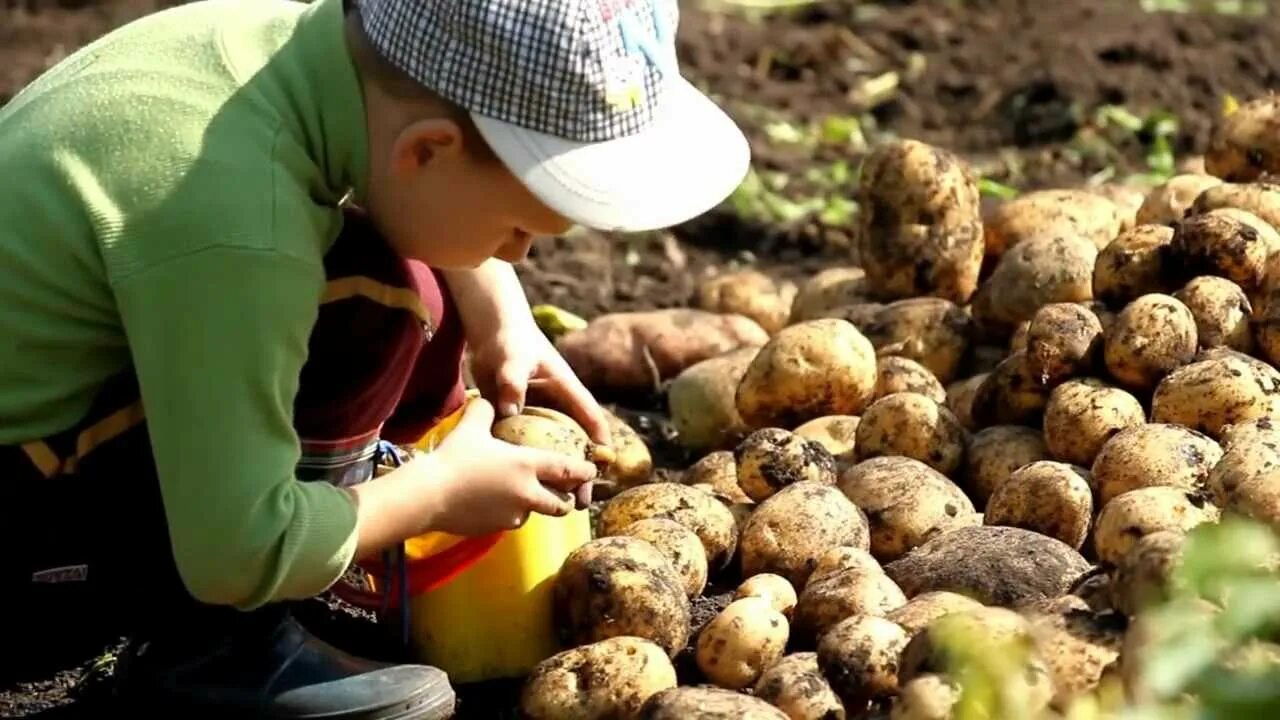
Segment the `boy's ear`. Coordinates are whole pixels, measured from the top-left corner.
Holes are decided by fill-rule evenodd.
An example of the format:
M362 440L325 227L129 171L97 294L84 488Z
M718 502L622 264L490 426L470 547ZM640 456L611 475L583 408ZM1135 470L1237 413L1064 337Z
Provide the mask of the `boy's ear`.
M442 118L430 118L413 122L403 128L398 134L392 147L391 166L396 174L412 173L418 171L437 158L448 158L463 151L463 130L455 121Z

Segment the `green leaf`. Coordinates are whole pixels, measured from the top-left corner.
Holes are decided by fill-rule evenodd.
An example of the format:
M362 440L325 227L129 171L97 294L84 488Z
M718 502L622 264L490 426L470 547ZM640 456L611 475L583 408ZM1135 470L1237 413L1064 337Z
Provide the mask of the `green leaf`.
M1006 200L1012 199L1018 196L1018 190L988 178L978 178L978 187L981 194Z

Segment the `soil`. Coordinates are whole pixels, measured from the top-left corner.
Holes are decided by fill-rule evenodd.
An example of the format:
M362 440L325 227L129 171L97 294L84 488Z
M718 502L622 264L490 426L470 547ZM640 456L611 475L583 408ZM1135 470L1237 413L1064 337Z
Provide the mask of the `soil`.
M705 11L684 3L679 45L688 75L715 95L750 134L757 171L793 179L779 193L794 200L821 191L851 197L847 184L827 187L809 171L842 162L854 167L867 145L857 140L809 143L780 140L779 122L793 129L833 118L853 118L866 141L896 134L938 144L965 156L982 175L1019 188L1052 187L1145 171L1148 134L1116 133L1094 122L1097 107L1121 104L1141 118L1154 111L1170 111L1179 121L1173 146L1179 160L1202 151L1224 94L1247 99L1280 85L1280 17L1251 18L1142 12L1136 0L1077 0L1060 3L1020 0L853 2L818 2L767 20ZM744 219L726 208L666 232L619 237L585 233L546 242L518 269L533 303L552 303L581 315L688 305L700 279L734 267L755 267L787 279L802 279L821 267L857 261L850 248L851 222L841 217L770 222ZM0 0L0 104L45 67L114 26L172 3L165 0ZM0 717L92 718L102 711L110 665L91 654L65 658L38 677L0 678ZM328 596L303 605L300 611L317 633L359 652L393 657L395 648L370 631L370 623ZM660 470L673 473L690 460L672 444L659 395L616 408L650 440ZM517 683L463 689L462 717L511 717ZM694 606L698 627L732 590L720 589ZM869 92L878 82L897 77L897 85L884 93Z

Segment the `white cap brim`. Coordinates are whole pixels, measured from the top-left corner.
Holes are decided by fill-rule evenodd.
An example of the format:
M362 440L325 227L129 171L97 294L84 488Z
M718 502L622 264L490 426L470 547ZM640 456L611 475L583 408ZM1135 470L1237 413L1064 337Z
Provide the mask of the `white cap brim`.
M751 159L748 141L738 126L712 101L682 77L670 81L653 120L642 132L615 140L593 143L576 142L477 114L473 116L480 132L508 168L546 205L577 224L600 231L639 232L672 227L701 215L723 202L746 177Z

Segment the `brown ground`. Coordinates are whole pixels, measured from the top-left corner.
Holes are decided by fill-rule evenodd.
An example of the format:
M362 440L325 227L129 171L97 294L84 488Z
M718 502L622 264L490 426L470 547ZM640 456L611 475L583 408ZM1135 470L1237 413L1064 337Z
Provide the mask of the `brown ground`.
M1223 94L1251 97L1276 87L1280 79L1280 17L1238 18L1195 15L1152 15L1139 11L1136 0L1075 0L1055 4L1036 0L822 2L768 23L700 12L686 1L680 41L688 73L716 94L751 133L759 171L786 173L793 181L782 193L793 199L823 191L823 179L805 176L813 169L858 161L858 143L812 147L771 140L766 128L778 119L800 125L832 116L853 116L869 140L889 132L936 143L965 154L985 176L1024 188L1076 183L1112 167L1118 176L1144 170L1144 135L1106 131L1092 121L1099 105L1122 104L1139 116L1162 109L1176 114L1180 125L1174 146L1180 158L1201 150ZM821 266L849 261L847 221L746 222L719 211L671 232L622 239L591 235L547 242L520 270L531 298L584 314L687 304L699 278L724 267L753 265L782 276L802 277ZM162 6L163 0L0 0L0 104L51 62L116 25ZM101 708L92 678L81 702L71 691L87 665L84 657L69 657L23 682L0 677L0 716L96 717ZM369 635L366 624L314 602L305 609L317 628L347 645ZM509 716L513 696L511 684L466 694L465 717ZM661 413L650 413L646 432L668 464L684 460L661 441ZM868 80L896 71L901 83L883 97L868 99ZM661 411L661 398L655 398L638 410Z

